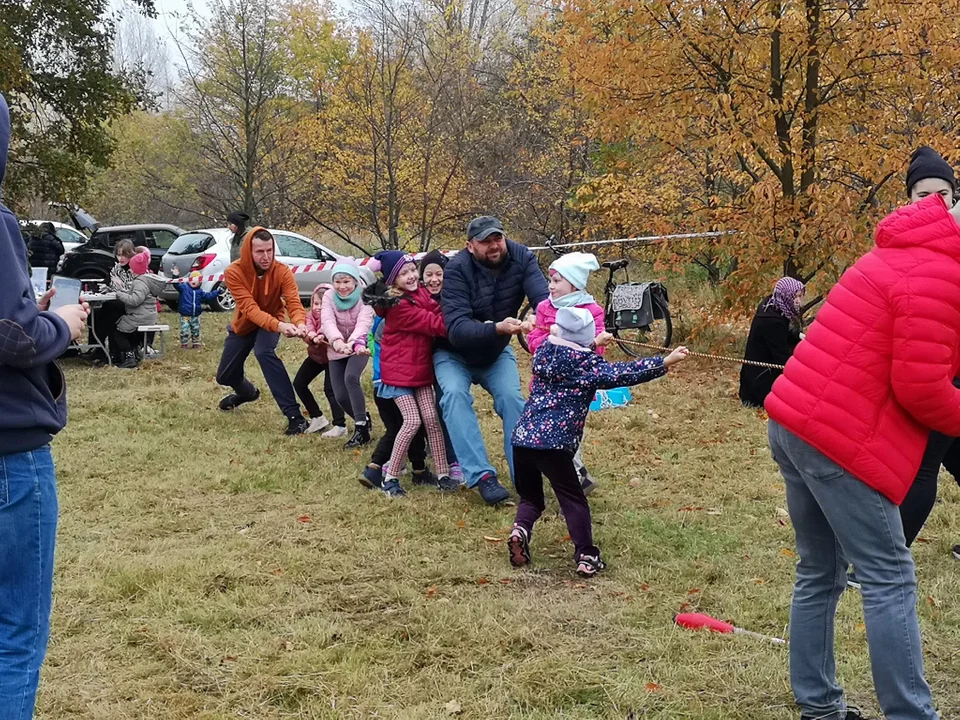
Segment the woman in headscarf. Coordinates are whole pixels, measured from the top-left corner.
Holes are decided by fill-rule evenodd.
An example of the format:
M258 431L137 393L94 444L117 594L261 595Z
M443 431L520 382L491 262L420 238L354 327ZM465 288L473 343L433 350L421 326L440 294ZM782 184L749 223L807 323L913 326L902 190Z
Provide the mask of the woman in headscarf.
M247 225L251 217L248 214L241 212L233 212L228 215L227 220L227 227L233 233L233 237L231 241L231 250L230 257L231 263L239 259L241 246L246 233Z
M784 277L777 281L773 293L761 302L751 324L745 352L745 360L780 365L784 365L791 356L800 340L800 310L805 291L804 284L794 278ZM743 365L741 370L739 396L742 403L748 407L763 407L764 400L771 390L773 383L781 374L781 370L750 365Z

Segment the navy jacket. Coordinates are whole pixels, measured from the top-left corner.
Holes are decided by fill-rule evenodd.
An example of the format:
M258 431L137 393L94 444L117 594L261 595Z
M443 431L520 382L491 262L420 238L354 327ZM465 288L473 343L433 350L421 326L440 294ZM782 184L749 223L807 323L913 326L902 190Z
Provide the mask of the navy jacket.
M65 351L70 341L68 325L53 313L39 311L27 267L27 254L16 217L6 206L0 203L0 339L0 456L33 450L47 444L66 423L66 397L64 376L54 361ZM9 111L5 100L0 94L0 183L5 172L10 138Z
M548 297L548 285L532 251L520 244L506 240L508 260L496 273L476 262L469 252L461 251L452 258L445 268L441 303L449 342L453 350L462 356L468 365L482 367L491 365L510 342L511 336L497 334L494 324L508 317L516 317L526 298L535 306Z
M513 432L512 446L526 448L564 450L572 455L581 441L585 421L596 390L635 385L663 376L666 372L662 357L645 358L628 362L608 362L594 352L551 336L536 351L533 361L533 375L530 396Z
M194 317L201 315L203 309L201 303L213 301L221 292L221 287L209 292L204 292L200 287L194 288L185 282L176 284L179 295L179 300L178 311L181 316Z

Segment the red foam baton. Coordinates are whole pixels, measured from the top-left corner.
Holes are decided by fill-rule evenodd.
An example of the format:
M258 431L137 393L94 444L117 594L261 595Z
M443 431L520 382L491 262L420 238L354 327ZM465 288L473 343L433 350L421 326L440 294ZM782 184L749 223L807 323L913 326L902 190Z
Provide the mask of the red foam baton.
M786 644L785 640L738 628L731 624L702 613L682 613L675 616L675 623L682 627L695 630L705 628L715 632L730 634L742 634L780 644Z

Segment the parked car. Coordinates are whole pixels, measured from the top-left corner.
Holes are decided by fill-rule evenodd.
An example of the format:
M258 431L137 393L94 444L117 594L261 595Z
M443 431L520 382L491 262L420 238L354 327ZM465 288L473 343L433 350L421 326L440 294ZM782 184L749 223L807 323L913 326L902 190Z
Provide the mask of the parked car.
M233 234L223 227L190 232L178 237L162 259L162 275L173 278L185 277L193 270L199 270L205 276L222 274L230 263L230 244ZM297 233L283 230L271 230L277 244L277 260L289 266L299 266L323 262L333 263L341 256L313 240ZM295 274L301 299L307 305L317 284L332 282L332 266L328 265L322 270ZM235 307L235 302L222 281L211 281L205 280L202 285L204 292L220 287L223 292L211 306L215 309L229 311ZM178 293L172 284L161 298L172 309L177 309ZM375 274L363 266L360 271L365 282L371 285L375 280Z
M145 246L150 249L151 257L150 269L157 273L161 270L161 259L177 238L185 233L183 229L173 225L134 225L99 228L87 242L63 256L58 273L70 277L87 280L106 281L115 262L115 247L118 242L125 239L131 240L135 246Z

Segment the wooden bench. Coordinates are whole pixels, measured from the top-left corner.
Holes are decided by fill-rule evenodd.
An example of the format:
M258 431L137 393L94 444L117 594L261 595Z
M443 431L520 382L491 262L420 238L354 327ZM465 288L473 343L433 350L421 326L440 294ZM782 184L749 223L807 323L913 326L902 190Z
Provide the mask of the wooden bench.
M159 359L165 356L165 348L164 333L169 332L170 329L169 325L161 324L155 325L142 325L137 328L138 332L144 333L143 340L143 350L142 355L144 359ZM147 339L150 332L156 333L160 339L160 348L156 355L149 357L147 354L148 343Z

